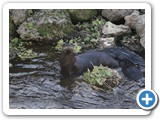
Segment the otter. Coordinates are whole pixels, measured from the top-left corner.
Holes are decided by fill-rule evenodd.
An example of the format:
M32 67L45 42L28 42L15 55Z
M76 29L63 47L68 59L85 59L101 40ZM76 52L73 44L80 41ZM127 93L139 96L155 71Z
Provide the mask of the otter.
M141 57L134 53L121 48L117 48L113 47L109 48L106 48L102 50L96 50L88 51L88 52L77 55L76 56L73 50L73 46L64 46L61 53L60 57L60 61L61 71L62 75L65 76L71 77L80 75L88 69L92 70L93 68L93 66L98 66L102 64L103 66L107 66L111 68L114 68L121 67L123 73L128 79L136 81L144 77L144 71L143 71L145 67L144 61Z
M110 56L104 52L103 51L93 50L82 54L76 55L75 54L72 46L64 46L61 53L60 58L60 60L61 72L63 76L76 76L81 74L85 72L89 69L92 70L93 68L93 66L98 66L102 64L103 66L107 66L111 68L115 68L119 67L119 63L114 59Z

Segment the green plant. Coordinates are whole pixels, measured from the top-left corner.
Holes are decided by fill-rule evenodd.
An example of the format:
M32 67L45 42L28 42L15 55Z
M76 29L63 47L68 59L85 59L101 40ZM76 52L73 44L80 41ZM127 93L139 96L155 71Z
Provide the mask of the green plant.
M98 43L99 38L100 38L102 26L105 24L105 20L102 18L97 18L95 19L90 23L86 22L85 22L81 24L80 23L76 25L78 29L85 31L89 34L91 35L89 36L84 37L83 41L85 41L83 42L91 47L96 47Z
M58 41L56 46L55 49L55 50L60 51L62 50L62 47L64 43L64 41L62 39Z
M27 15L30 16L34 13L33 12L32 9L28 9L27 11Z
M83 76L84 80L88 82L93 85L104 85L105 82L107 77L112 77L112 73L110 69L107 69L101 65L99 66L92 66L94 67L92 71L88 70Z
M16 38L15 38L11 40L9 44L9 47L12 48L17 48L19 45L21 41L20 39Z
M103 87L104 87L110 90L113 90L113 87L117 86L122 79L121 74L120 76L118 72L107 67L103 67L102 65L98 66L93 66L93 70L92 71L88 70L83 76L84 80L88 82L90 84L94 86Z
M33 29L34 27L33 28L33 23L27 23L26 25L28 29Z
M31 42L24 42L20 39L19 38L15 38L11 40L10 39L9 47L12 48L16 49L18 52L17 54L20 59L21 57L21 60L30 59L35 58L33 57L37 57L37 53L33 52L33 50L32 49L28 49L24 47L27 46L34 44Z
M76 53L80 53L81 51L81 49L82 47L76 44L74 47L74 52Z
M74 38L76 39L72 39L68 41L66 42L70 44L71 44L75 47L73 49L75 53L80 53L81 51L81 46L79 46L77 42L79 38ZM61 39L61 40L58 41L56 46L55 49L55 50L60 51L62 50L62 47L65 42Z
M23 48L23 51L21 48L21 50L18 54L18 56L22 59L20 60L31 59L37 57L37 53L36 53L32 51L34 50L30 49Z

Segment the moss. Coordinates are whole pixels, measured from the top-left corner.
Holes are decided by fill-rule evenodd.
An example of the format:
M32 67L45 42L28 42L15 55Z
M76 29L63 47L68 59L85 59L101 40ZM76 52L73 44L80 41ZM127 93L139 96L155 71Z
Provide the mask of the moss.
M31 16L33 14L33 10L32 9L28 9L27 12L27 16Z
M9 15L9 36L10 38L14 37L14 35L16 31L16 26L14 24L13 20Z
M63 25L60 25L48 23L49 24L43 24L38 27L37 26L38 33L39 31L40 36L45 37L47 37L49 39L54 39L54 37L62 38L66 36L67 36L74 31L73 26L72 27L69 23L65 23L64 27Z
M27 23L26 26L28 29L33 29L34 27L33 23Z
M93 9L80 9L74 10L76 9L70 9L72 10L68 10L69 14L70 14L72 21L76 21L79 22L88 20L96 16L97 15L97 11Z

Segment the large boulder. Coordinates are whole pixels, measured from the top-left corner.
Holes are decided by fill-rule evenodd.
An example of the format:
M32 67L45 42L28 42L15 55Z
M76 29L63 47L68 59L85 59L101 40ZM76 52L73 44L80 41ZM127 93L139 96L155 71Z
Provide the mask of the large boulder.
M11 9L10 11L12 19L13 19L15 25L19 25L26 20L29 14L29 11L32 11L28 9Z
M106 18L110 21L114 22L124 19L124 17L130 15L133 11L133 9L104 9L102 12L102 16Z
M112 36L116 37L117 36L125 35L131 32L129 27L124 25L116 25L112 23L109 21L107 22L106 23L103 27L102 29L102 33L107 36Z
M71 9L69 10L68 11L69 15L70 15L73 22L80 22L88 20L92 18L97 15L97 11L93 9Z
M130 15L125 17L125 25L127 25L132 29L136 30L137 34L139 35L141 39L140 40L141 45L145 48L145 14L141 15L140 15L139 11L136 11L136 10Z
M31 17L27 18L27 21L22 23L18 29L17 32L19 33L22 40L35 40L39 41L48 42L52 40L56 40L67 36L73 32L74 30L74 26L71 22L70 17L67 11L66 10L50 9L45 9L37 11Z

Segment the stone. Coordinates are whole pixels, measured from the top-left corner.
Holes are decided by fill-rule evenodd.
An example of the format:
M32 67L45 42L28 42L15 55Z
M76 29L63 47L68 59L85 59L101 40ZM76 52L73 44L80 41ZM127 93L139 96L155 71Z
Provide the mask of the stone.
M17 50L14 48L9 48L9 60L11 60L15 59L18 55L18 50Z
M66 10L50 9L52 10L46 9L48 10L42 9L44 10L40 10L35 13L30 17L28 18L26 22L23 22L23 24L21 24L17 31L19 33L22 40L33 40L47 42L53 42L53 40L57 40L67 36L72 33L74 32L74 26L71 21L68 13Z
M102 12L102 16L108 19L108 20L113 22L118 21L124 19L124 17L130 15L133 11L133 9L104 9Z
M135 11L130 15L125 17L125 25L129 26L130 28L136 30L137 34L139 35L141 39L140 40L141 45L145 48L145 14L141 15L140 15L139 11Z
M99 48L102 49L107 48L105 47L110 47L115 45L115 38L113 37L107 37L105 38L100 38L99 41Z
M110 21L106 22L107 23L103 26L102 30L102 33L106 35L107 36L115 36L113 37L118 36L124 35L130 33L130 28L128 26L122 25L116 25L112 23Z
M95 16L97 15L97 11L93 9L76 9L78 10L74 9L69 9L71 10L68 10L69 15L70 15L73 22L80 22L84 21L89 20Z
M26 20L28 16L28 11L30 10L24 9L11 9L10 11L12 19L13 19L15 25L19 25Z
M12 19L11 18L10 16L9 19L9 35L10 39L14 37L16 33L16 27Z

